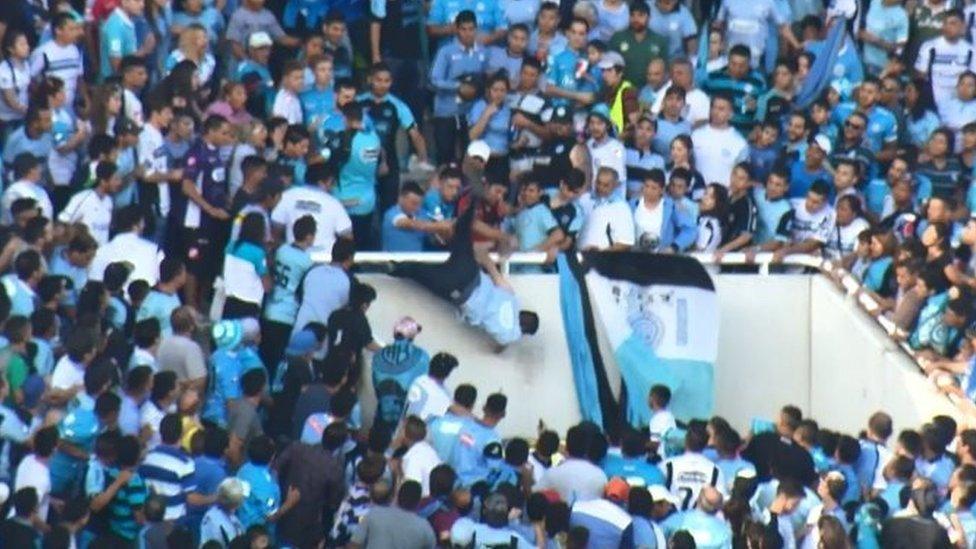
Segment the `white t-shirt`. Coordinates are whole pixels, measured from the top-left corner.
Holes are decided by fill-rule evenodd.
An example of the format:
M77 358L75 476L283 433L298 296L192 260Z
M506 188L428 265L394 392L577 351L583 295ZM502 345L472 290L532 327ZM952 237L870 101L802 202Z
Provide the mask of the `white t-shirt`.
M51 387L55 389L66 390L76 387L80 387L84 385L84 368L80 367L70 359L69 355L64 355L58 360L53 371L51 379Z
M702 454L688 452L665 461L659 466L665 476L665 486L677 499L680 510L687 510L692 508L698 500L699 493L704 486L711 486L724 493L725 489L725 483L720 469L711 461Z
M138 96L129 89L123 88L123 96L124 112L125 116L134 122L137 126L142 127L144 124L144 111L142 103Z
M672 413L666 409L653 412L649 422L649 431L651 435L663 436L667 431L676 427L676 420Z
M0 64L0 91L12 90L18 101L23 106L28 106L28 88L30 81L30 69L26 62L19 64L4 59ZM12 109L4 99L0 98L0 120L8 121L15 120L23 120L25 115Z
M825 254L828 258L836 260L841 258L855 251L857 244L857 238L859 234L871 226L865 219L858 217L846 226L842 227L835 223L834 228L831 232L825 247Z
M428 375L424 375L416 379L411 385L407 394L406 416L414 415L427 422L433 417L444 415L450 407L452 400L446 388Z
M289 124L301 124L303 119L301 104L299 98L292 92L281 88L277 93L273 105L272 112L273 116L279 116L285 118Z
M599 168L604 167L608 167L613 169L617 173L619 181L626 181L626 150L623 144L619 140L612 138L608 138L603 142L598 144L594 139L587 140L586 144L591 156L592 174L595 182ZM619 189L622 197L623 190Z
M81 52L75 44L61 45L54 40L50 40L36 48L30 57L30 72L33 78L41 75L58 77L64 82L66 95L66 105L73 105L77 91L78 80L82 76L84 68Z
M736 129L730 126L724 129L718 129L708 124L692 132L692 137L696 167L703 177L706 183L718 183L724 186L729 186L731 172L736 163L746 157L748 146L746 140L740 135Z
M940 36L925 42L920 48L915 64L915 69L925 75L931 74L931 83L934 101L941 117L945 118L944 111L949 99L955 96L958 78L963 72L976 70L976 55L972 44L962 38L953 43L949 42L945 37Z
M140 410L140 429L145 426L149 426L152 430L152 434L146 445L146 450L152 450L161 443L161 436L159 432L161 422L166 414L166 410L160 410L151 400L147 400L142 406Z
M110 195L101 196L93 189L87 189L74 194L58 216L58 221L65 223L73 223L80 222L86 226L100 247L108 242L113 209L113 201Z
M685 119L694 127L698 123L707 121L709 117L710 105L710 100L707 94L699 89L695 88L685 94L685 106L680 116ZM651 108L652 114L657 117L663 108L663 103L667 90L674 84L670 80L661 91L656 94L654 103Z
M340 202L328 193L321 189L308 186L293 186L284 192L279 203L272 212L271 217L272 222L285 228L287 243L294 242L292 227L297 220L306 215L310 215L316 220L316 235L314 247L330 253L337 236L351 232L352 224L347 212Z
M33 453L24 457L16 470L14 486L14 492L27 487L33 487L37 493L39 505L38 510L38 515L41 520L47 521L50 500L51 484L50 471L48 465L42 462Z
M414 480L420 483L422 487L422 495L425 496L429 495L429 479L431 471L442 462L434 449L427 441L421 441L412 445L408 451L402 456L402 466L404 478L410 480Z
M622 200L603 201L594 205L592 197L584 196L580 203L585 212L588 206L592 205L592 209L585 217L579 236L578 247L582 249L593 247L600 249L607 249L613 244L622 243L628 245L633 245L635 232L633 216L627 203Z
M89 269L89 280L102 281L104 276L104 272L108 265L114 262L126 261L132 264L133 268L127 281L144 280L152 287L157 283L159 276L159 266L166 254L155 244L131 232L118 234L107 243L99 247Z
M42 186L32 182L22 180L14 183L7 188L0 197L0 207L2 207L2 217L3 223L8 224L12 223L12 218L11 207L16 200L23 198L30 198L35 200L41 211L42 216L48 219L53 219L53 206L47 193Z
M656 248L661 236L663 221L663 198L653 209L648 209L645 205L644 199L640 198L633 213L635 229L635 241L641 245L654 243L652 247Z
M164 138L159 129L148 123L143 126L138 138L137 155L139 164L143 169L146 176L168 172L168 163L164 146ZM160 184L159 189L159 206L160 212L164 217L168 214L171 203L168 184Z
M835 217L833 208L826 206L815 212L807 211L805 199L801 198L791 199L793 213L789 227L791 242L797 243L812 239L822 243L828 243L835 225Z

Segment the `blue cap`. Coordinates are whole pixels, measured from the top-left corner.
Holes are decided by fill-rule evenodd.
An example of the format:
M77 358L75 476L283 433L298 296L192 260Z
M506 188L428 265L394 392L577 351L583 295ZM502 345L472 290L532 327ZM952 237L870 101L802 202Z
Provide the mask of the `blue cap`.
M591 108L589 115L601 117L609 123L611 123L611 116L609 108L605 103L598 103Z
M301 356L315 351L319 348L319 343L313 331L305 329L294 334L291 339L286 350L286 354L293 356Z

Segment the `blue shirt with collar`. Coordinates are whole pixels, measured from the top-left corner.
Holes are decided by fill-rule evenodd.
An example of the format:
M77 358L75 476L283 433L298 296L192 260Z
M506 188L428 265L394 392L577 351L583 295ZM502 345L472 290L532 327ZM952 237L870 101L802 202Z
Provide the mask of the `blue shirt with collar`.
M657 117L657 131L652 142L652 147L655 152L665 158L669 158L671 144L675 137L683 134L690 135L692 130L690 122L684 118L680 118L676 121L669 120L662 116Z
M504 155L508 153L511 124L511 108L504 102L501 107L490 117L481 137L489 145L492 152ZM478 99L472 106L467 115L468 128L472 128L487 108L487 102L483 99Z
M548 206L541 201L529 207L521 209L514 218L514 229L519 241L519 251L532 251L545 242L554 229L558 229L559 225Z
M423 251L427 236L426 232L396 226L396 221L403 217L412 218L416 216L405 213L399 204L390 207L384 214L381 229L382 247L384 251L407 252L418 252Z
M457 93L459 88L459 81L462 76L470 74L475 74L479 75L485 72L488 58L486 50L478 44L468 47L463 46L458 39L454 38L451 42L444 45L438 50L430 71L430 79L435 91L433 110L434 116L442 118L466 114L472 103L459 101Z

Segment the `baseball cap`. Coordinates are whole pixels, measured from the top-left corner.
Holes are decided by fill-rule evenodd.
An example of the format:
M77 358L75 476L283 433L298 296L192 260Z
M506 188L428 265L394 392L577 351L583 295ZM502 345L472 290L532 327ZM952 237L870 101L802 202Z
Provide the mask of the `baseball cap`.
M393 331L395 336L401 336L406 339L414 339L422 330L422 326L410 316L405 316L396 321Z
M589 112L589 116L597 116L603 119L609 123L611 122L609 107L604 103L600 103L593 106Z
M829 155L832 151L832 147L831 143L829 139L826 135L822 134L818 134L810 140L810 144L816 144L825 154Z
M315 335L311 330L303 329L293 335L286 349L286 354L293 356L301 356L314 351L318 348L318 341Z
M248 47L253 48L269 47L273 44L273 40L267 32L263 31L259 31L251 34L248 39Z
M606 485L604 490L604 494L606 498L614 502L623 503L628 501L630 487L624 479L620 477L612 477Z
M481 159L486 162L490 159L490 146L483 140L475 140L469 144L466 151L466 155L472 157Z
M607 69L617 67L625 67L625 62L622 56L618 53L614 51L610 51L603 54L597 66L601 69Z
M651 496L652 502L668 502L674 505L678 505L673 494L661 485L654 484L648 487L648 490Z
M549 117L549 121L556 123L569 123L573 122L574 114L571 108L565 105L561 105L553 108Z

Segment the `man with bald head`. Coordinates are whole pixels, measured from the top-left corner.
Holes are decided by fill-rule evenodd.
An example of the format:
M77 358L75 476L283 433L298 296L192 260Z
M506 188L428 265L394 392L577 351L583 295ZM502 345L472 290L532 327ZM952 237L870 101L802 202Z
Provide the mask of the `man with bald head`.
M723 506L723 496L714 486L705 486L701 489L695 508L673 514L661 525L667 538L679 530L686 530L694 539L697 547L703 549L719 549L731 547L732 537L732 532L728 523L718 516Z

